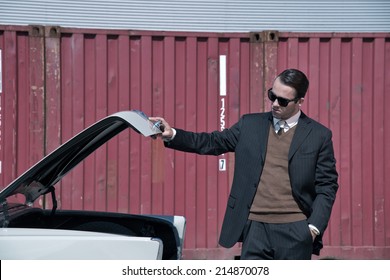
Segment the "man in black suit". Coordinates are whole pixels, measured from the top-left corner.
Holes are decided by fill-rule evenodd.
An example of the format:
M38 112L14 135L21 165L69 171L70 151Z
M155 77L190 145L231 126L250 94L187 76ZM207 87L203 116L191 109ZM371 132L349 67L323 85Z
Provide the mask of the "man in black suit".
M272 104L272 112L248 114L242 116L238 122L228 129L206 133L196 133L172 128L163 118L155 117L149 120L162 122L165 131L159 136L163 138L166 147L182 151L208 155L218 155L229 152L235 152L235 163L234 176L219 241L222 246L229 248L238 242L242 242L241 259L311 259L312 254L319 254L322 244L322 237L329 221L338 186L338 176L332 141L332 133L329 129L305 115L300 108L308 89L309 81L303 72L295 69L288 69L276 76L272 88L268 90L268 96Z

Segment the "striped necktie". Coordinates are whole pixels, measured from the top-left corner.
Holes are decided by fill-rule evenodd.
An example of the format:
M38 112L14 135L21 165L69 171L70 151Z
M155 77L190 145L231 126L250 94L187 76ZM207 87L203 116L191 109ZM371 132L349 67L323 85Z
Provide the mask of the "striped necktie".
M284 129L287 125L287 123L283 120L281 120L278 122L279 128L277 132L278 135L280 135L285 132Z

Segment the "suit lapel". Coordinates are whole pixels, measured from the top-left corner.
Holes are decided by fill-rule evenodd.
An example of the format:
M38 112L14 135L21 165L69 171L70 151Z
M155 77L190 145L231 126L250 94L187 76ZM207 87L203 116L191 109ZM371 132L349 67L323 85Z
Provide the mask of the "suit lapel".
M306 138L310 132L311 130L311 124L310 126L311 120L302 112L301 111L301 115L297 125L296 130L293 137L288 156L288 160L290 160Z

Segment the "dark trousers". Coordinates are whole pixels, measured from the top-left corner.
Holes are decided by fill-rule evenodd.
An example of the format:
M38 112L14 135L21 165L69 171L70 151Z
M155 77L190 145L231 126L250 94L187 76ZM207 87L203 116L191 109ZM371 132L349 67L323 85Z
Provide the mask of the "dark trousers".
M248 221L244 229L241 259L246 260L273 260L311 260L313 241L307 221L302 221L278 224L265 223L248 220Z

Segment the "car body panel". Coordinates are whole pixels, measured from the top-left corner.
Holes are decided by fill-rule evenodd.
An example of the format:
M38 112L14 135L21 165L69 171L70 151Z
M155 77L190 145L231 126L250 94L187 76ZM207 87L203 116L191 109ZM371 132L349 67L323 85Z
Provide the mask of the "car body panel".
M162 251L163 245L161 240L152 238L143 237L121 236L121 235L71 230L19 228L2 228L0 231L0 259L32 259L51 259L64 260L68 259L87 260L115 259L116 260L135 260L139 259L152 260L157 260L162 258Z

